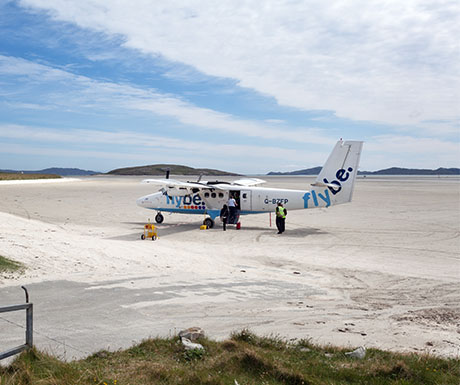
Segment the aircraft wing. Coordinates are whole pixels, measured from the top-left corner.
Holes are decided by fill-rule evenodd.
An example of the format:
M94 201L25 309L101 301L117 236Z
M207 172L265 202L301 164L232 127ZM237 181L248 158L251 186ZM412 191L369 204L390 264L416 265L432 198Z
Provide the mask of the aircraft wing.
M185 196L193 194L203 190L211 191L216 190L224 190L220 186L216 185L208 185L203 183L195 182L184 182L172 179L146 179L141 182L144 183L149 183L157 185L161 187L160 191L169 196Z
M216 190L227 191L235 189L235 187L248 187L266 182L260 179L254 178L239 179L231 183L222 183L218 182L212 183L188 182L184 182L177 180L166 178L164 179L145 179L140 183L150 183L161 187L160 191L170 196L184 196L204 190L211 191Z
M211 189L214 187L203 185L205 184L190 182L184 182L172 179L146 179L141 182L142 183L148 183L157 185L170 188L175 188L173 187L182 188L180 187L189 188Z
M191 182L183 182L178 180L172 179L146 179L141 182L143 183L149 183L165 187L183 187L188 188L211 189L221 189L225 190L224 186L243 186L247 187L265 183L266 181L256 178L245 178L243 179L236 180L230 183L220 184L219 182L206 184L207 183Z
M250 187L248 186L254 186L259 184L266 183L264 180L256 178L243 178L245 179L240 179L232 182L231 184L234 185Z

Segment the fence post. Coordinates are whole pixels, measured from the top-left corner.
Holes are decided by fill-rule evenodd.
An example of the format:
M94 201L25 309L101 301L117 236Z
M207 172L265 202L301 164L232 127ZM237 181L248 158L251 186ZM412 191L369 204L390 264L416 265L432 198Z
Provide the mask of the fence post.
M26 343L24 344L5 351L0 351L0 360L4 359L11 356L18 354L33 347L33 304L29 302L29 298L27 290L25 287L21 286L24 290L26 294L26 302L25 304L5 306L0 307L0 313L12 312L13 311L26 310L26 331L25 333Z
M29 349L33 347L33 304L30 304L26 309L26 345L27 345ZM29 295L27 290L25 286L21 286L21 288L25 291L26 299L26 303L29 304Z

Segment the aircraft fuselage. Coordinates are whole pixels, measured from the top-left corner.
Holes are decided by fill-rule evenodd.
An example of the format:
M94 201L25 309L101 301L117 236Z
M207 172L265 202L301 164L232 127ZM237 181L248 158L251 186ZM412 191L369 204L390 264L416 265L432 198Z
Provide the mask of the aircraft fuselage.
M223 205L227 203L230 193L235 196L240 210L241 215L256 213L273 212L279 202L288 210L294 210L323 207L329 207L331 204L331 193L328 188L316 188L309 191L305 190L296 190L258 187L246 187L239 189L235 187L226 191L214 190L216 191L201 191L194 194L183 196L170 196L163 193L159 192L142 197L137 200L137 204L142 207L159 211L192 214L207 214L213 219L218 216Z

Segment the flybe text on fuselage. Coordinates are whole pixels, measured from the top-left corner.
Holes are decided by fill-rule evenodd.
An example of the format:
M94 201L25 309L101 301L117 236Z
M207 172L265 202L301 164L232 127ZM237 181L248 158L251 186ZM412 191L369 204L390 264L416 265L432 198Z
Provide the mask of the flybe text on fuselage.
M257 191L254 187L253 194L261 196L261 208L265 211L274 210L278 203L282 204L287 208L292 210L299 209L304 209L316 207L329 207L331 204L331 197L327 188L319 191L315 190L308 191L302 190L287 190L267 189L259 188ZM254 200L253 198L254 204L258 204Z
M325 207L329 207L331 204L331 202L328 189L324 189L323 193L319 192L317 193L314 189L310 192L306 192L303 197L304 204L304 208L309 208L310 199L311 200L314 206L317 207L324 205L320 203L324 202L325 203Z
M180 208L184 206L193 206L193 208L198 209L204 209L206 208L205 204L202 200L201 196L198 194L196 194L192 196L191 195L181 196L174 196L170 197L169 195L164 195L166 202L165 202L167 206L171 206L173 207Z

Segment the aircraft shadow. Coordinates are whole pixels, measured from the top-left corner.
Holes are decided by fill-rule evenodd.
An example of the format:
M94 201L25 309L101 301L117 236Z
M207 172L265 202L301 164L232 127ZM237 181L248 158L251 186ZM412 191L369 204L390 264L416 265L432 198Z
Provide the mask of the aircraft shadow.
M155 223L155 226L159 237L168 237L166 236L198 230L201 223L197 222L198 223L183 223L159 225ZM121 223L135 225L139 227L137 232L128 234L105 238L111 240L136 241L140 239L143 229L145 222L123 222Z
M111 240L130 241L134 241L141 240L141 234L143 234L143 230L141 228L141 230L135 233L132 233L118 236L103 238L106 239Z
M166 237L174 235L198 230L201 223L202 222L188 223L166 224L161 225L155 224L159 237ZM285 238L301 238L309 236L327 234L327 232L316 228L299 228L297 229L289 229L281 236ZM236 230L235 225L227 225L227 231L256 232L263 232L264 235L276 235L277 230L276 227L246 226L243 225L240 230ZM140 239L145 222L122 222L124 223L139 226L138 231L132 233L105 238L111 240L136 241ZM211 231L222 231L222 224L217 224Z
M298 228L300 229L287 230L281 235L284 237L304 237L314 235L319 235L328 234L328 232L320 229L314 228Z
M328 232L315 228L300 228L298 229L287 229L282 235L282 237L304 237L312 235L328 234ZM264 231L264 235L271 234L275 234L276 236L277 231L277 227L273 227L247 226L243 226L240 231Z

